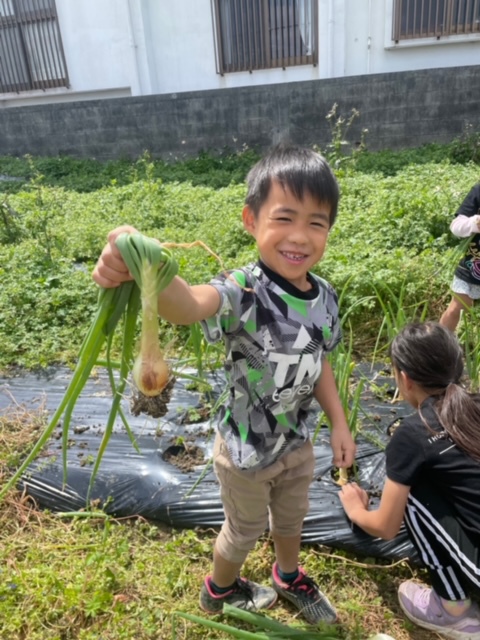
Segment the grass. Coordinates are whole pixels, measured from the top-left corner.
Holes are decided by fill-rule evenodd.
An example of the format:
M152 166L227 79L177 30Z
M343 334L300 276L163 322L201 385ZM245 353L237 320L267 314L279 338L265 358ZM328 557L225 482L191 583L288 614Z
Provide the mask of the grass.
M75 518L66 522L52 514L40 513L24 502L12 500L2 515L2 586L0 590L1 633L4 638L28 638L32 640L48 638L116 639L125 638L147 639L172 637L172 614L178 610L204 616L197 606L199 586L208 570L214 536L212 532L172 531L135 519L119 523L108 520ZM340 637L364 639L370 631L383 630L399 640L411 637L396 603L395 591L402 577L411 577L412 572L407 565L372 564L355 558L329 554L328 550L304 548L301 560L309 572L325 584L324 589L337 604L341 618ZM273 554L269 539L260 541L247 562L245 573L259 582L268 580ZM205 638L205 630L185 622L177 627L176 639ZM288 605L280 604L269 614L276 619L290 624L296 615ZM212 631L208 637L223 638ZM430 636L415 635L419 640Z

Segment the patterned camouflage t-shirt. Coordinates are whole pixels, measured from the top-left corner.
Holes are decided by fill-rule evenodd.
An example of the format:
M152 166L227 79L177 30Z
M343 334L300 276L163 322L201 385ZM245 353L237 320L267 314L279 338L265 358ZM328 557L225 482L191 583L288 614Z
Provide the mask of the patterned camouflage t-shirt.
M229 397L219 412L217 427L225 442L233 462L239 468L252 470L266 467L301 445L310 437L306 423L307 412L313 397L313 389L321 373L323 353L333 349L341 338L338 314L338 300L334 289L324 280L313 274L308 275L312 288L306 292L301 291L260 262L218 276L210 282L220 293L221 303L217 315L202 322L207 341L214 342L224 338L226 349L225 371L229 388Z

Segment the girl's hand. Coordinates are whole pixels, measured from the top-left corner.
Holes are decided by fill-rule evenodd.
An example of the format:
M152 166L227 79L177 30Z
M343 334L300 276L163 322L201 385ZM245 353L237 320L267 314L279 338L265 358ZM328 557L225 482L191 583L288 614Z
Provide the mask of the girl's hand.
M135 233L138 231L133 227L126 224L115 229L108 234L108 241L103 250L92 273L93 280L99 285L105 288L117 287L122 283L133 279L115 243L118 236L123 233Z
M340 499L347 516L351 518L351 514L358 509L364 510L368 510L368 506L369 500L367 492L355 483L348 483L343 486L339 494Z

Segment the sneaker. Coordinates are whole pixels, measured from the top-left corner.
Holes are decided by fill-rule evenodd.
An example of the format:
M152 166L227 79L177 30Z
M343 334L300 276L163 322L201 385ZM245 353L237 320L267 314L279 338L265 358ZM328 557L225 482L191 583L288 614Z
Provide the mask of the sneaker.
M458 640L480 640L480 611L474 603L463 615L457 617L447 613L443 607L440 599L433 589L424 587L412 581L406 581L400 585L398 592L400 606L408 618L419 626L436 632L447 638Z
M277 599L277 594L273 589L242 578L237 578L232 589L224 594L218 595L213 592L210 585L211 577L206 577L200 593L200 607L206 612L212 614L217 614L222 612L223 604L227 603L238 608L249 611L256 611L262 609L269 609L274 605Z
M316 583L310 578L306 574L303 568L299 567L299 576L291 583L287 583L282 581L278 574L278 566L276 562L272 568L272 585L275 591L281 596L294 604L309 624L316 624L320 622L334 623L337 618L337 614L327 598L320 590Z

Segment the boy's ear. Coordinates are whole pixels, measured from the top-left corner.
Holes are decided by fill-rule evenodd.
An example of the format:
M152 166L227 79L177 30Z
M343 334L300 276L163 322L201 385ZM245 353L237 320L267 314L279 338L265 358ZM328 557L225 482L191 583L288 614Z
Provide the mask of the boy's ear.
M249 205L245 205L242 211L242 215L243 225L246 231L253 235L255 231L256 225L256 217L253 211Z

